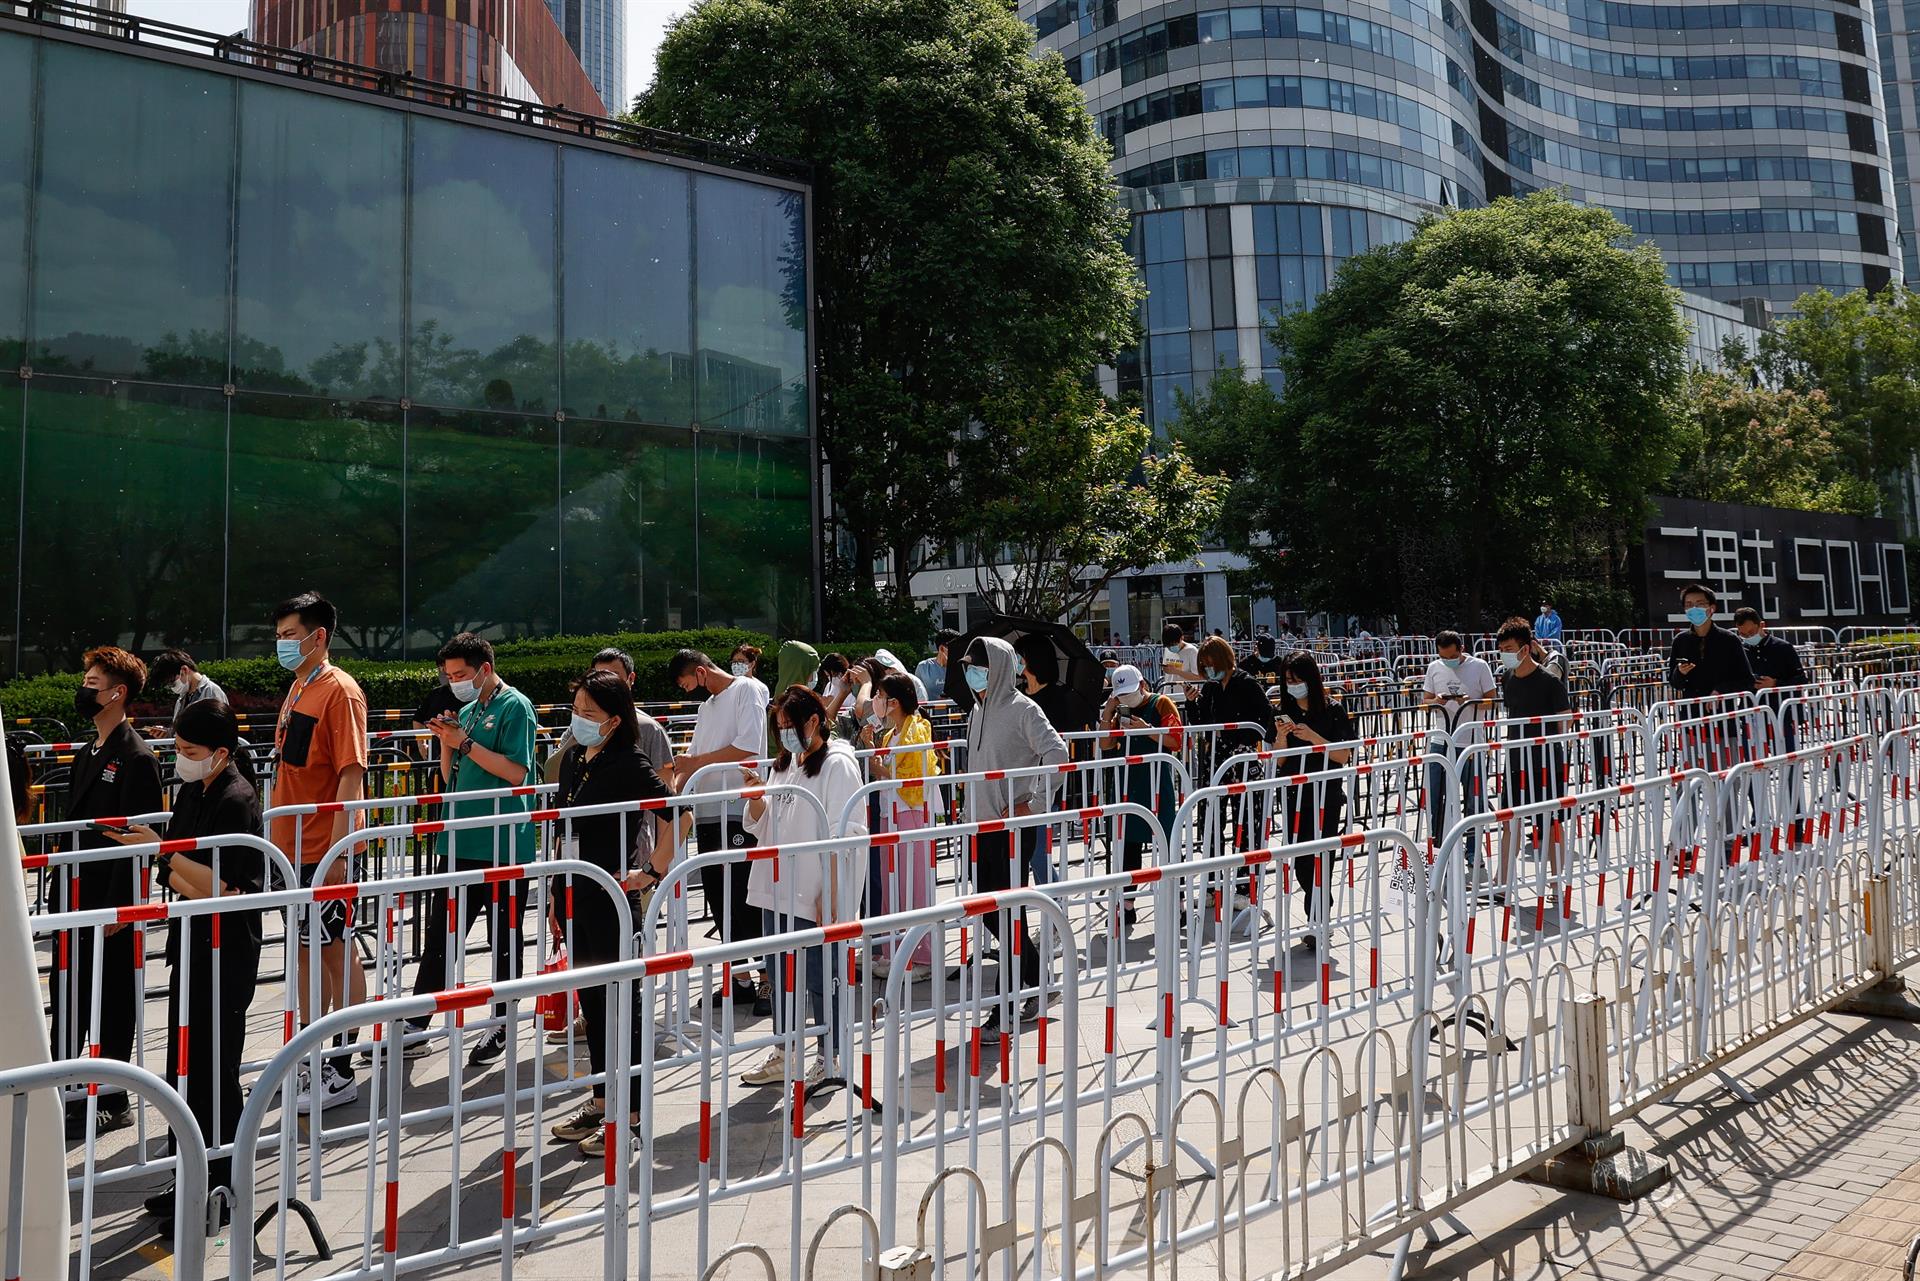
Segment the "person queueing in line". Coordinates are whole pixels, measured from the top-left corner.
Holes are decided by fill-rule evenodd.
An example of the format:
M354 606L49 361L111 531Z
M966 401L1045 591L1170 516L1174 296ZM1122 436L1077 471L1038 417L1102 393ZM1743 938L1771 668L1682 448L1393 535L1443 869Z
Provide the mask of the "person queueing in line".
M638 743L638 715L629 687L620 676L596 668L574 685L570 729L572 743L561 762L556 804L561 809L668 798L671 793ZM559 855L594 863L623 885L634 930L639 928L651 891L659 885L672 855L672 836L662 811L636 811L567 817L559 834ZM620 960L623 928L615 903L597 886L575 887L569 957L575 968ZM592 1098L551 1129L555 1140L578 1143L581 1156L598 1159L606 1154L605 1080L594 1085ZM609 1016L606 985L586 985L578 991L591 1071L604 1078L611 1058L613 1021ZM642 1052L644 1025L637 1008L631 1018L631 1065ZM640 1117L635 1109L628 1118L636 1127Z
M1299 775L1310 775L1349 763L1354 749L1331 746L1354 741L1351 720L1343 706L1329 699L1316 661L1310 651L1298 650L1286 657L1282 672L1283 696L1277 710L1276 738L1280 748L1305 746L1313 748L1293 769ZM1299 844L1339 835L1343 831L1346 799L1343 779L1314 780L1285 789L1280 819L1286 844ZM1292 869L1311 931L1300 941L1321 948L1321 932L1330 922L1334 865L1337 850L1294 857Z
M1185 730L1177 705L1167 695L1155 693L1146 683L1143 672L1132 664L1121 664L1112 669L1109 680L1110 696L1100 714L1100 728L1107 732L1101 748L1109 756L1135 757L1156 754L1178 755L1183 750ZM1179 803L1171 762L1155 765L1143 762L1127 765L1122 794L1123 802L1147 809L1157 816L1161 833L1172 829ZM1140 870L1145 852L1156 836L1155 825L1143 816L1130 815L1123 821L1121 867L1128 871ZM1139 889L1132 889L1123 909L1121 929L1128 932L1137 925ZM1108 853L1108 871L1113 871L1111 847Z
M209 1148L232 1144L245 1099L239 1074L246 1050L247 1017L257 986L262 939L261 913L257 910L231 910L172 923L164 951L170 972L166 1066L168 1083L181 1091ZM173 720L174 770L180 779L165 837L143 824L107 834L121 845L228 835L259 835L262 811L233 711L226 702L206 700L189 703ZM238 846L162 854L154 860L158 887L189 900L257 893L266 888L266 862L258 849ZM148 1214L171 1223L175 1212L175 1188L170 1186L143 1203ZM231 1158L222 1156L208 1161L208 1190L231 1186ZM229 1199L220 1197L218 1225L230 1222Z
M798 684L785 690L777 702L777 724L782 750L767 781L751 770L744 771L746 788L789 787L812 793L818 807L790 790L750 799L745 806L746 825L760 847L781 847L778 858L753 861L747 877L747 902L763 913L760 938L856 919L865 886L858 841L868 833L864 808L856 807L840 833L831 831L864 781L852 747L832 738L825 705L816 693ZM742 1084L759 1088L803 1080L810 1089L827 1079L830 1059L847 1048L843 1037L828 1020L832 1005L827 948L810 946L799 953L770 953L766 970L774 978L773 1027L783 1040L762 1063L742 1075ZM826 1040L806 1068L787 1056L788 1033L811 1026L823 1027ZM838 834L854 839L845 851L790 854L786 848Z
M921 714L916 682L897 671L884 677L870 704L882 724L878 745L888 750L871 758L869 764L874 780L891 779L900 784L889 793L880 794L881 830L899 833L920 831L929 826L939 802L938 794L922 780L939 775L941 768L930 722ZM880 877L881 900L868 908L877 915L932 905L934 889L933 845L917 841L891 847L892 874ZM930 934L921 940L907 964L924 968L932 963L932 940ZM874 964L875 975L886 976L893 962L892 941L880 945Z

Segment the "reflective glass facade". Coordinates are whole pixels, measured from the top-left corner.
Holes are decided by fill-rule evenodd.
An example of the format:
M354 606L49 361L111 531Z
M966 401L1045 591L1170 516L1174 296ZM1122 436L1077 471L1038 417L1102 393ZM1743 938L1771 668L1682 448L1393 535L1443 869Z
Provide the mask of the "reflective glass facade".
M727 624L811 636L817 601L805 189L773 179L593 147L351 93L318 91L0 25L0 539L0 669L70 665L87 645L113 641L141 651L179 643L204 656L265 653L271 603L309 585L339 601L346 640L367 656L422 656L461 627L504 636Z
M631 106L625 79L625 37L627 17L626 0L545 0L555 22L608 109L617 114Z
M1044 49L1060 53L1115 151L1114 169L1135 217L1134 247L1150 291L1144 314L1147 342L1114 370L1108 389L1139 392L1156 422L1166 422L1176 389L1190 389L1227 360L1276 378L1260 329L1275 307L1308 306L1347 254L1407 235L1423 214L1552 186L1611 210L1664 251L1670 282L1699 297L1701 315L1719 314L1712 305L1761 300L1778 313L1809 288L1878 288L1900 278L1894 177L1905 178L1905 155L1889 148L1888 121L1915 104L1884 101L1873 13L1848 0L1797 0L1793 3L1652 4L1589 0L1387 0L1302 4L1123 3L1119 0L1023 0Z

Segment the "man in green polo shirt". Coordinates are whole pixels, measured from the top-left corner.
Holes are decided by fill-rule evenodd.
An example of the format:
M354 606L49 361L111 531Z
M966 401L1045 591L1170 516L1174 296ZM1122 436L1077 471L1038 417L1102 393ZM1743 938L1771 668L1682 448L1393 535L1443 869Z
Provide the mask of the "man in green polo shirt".
M536 718L529 699L497 676L491 643L465 631L448 641L438 653L438 662L460 707L458 713L444 713L427 724L441 744L440 767L445 790L455 794L530 785L537 781L533 770ZM494 981L518 978L522 967L526 883L513 880L493 886L466 886L458 939L450 938L445 892L431 894L422 915L426 936L415 992L435 992L452 986L462 977L459 966L448 966L449 956L464 958L466 936L476 919L486 916L494 957ZM537 838L532 824L521 822L451 832L454 871L533 861ZM528 813L532 794L451 802L450 818ZM478 1071L502 1057L507 1043L504 1025L488 1031L471 1050L467 1066ZM417 1058L431 1048L425 1038L410 1035L404 1052ZM504 1017L504 1007L494 1006L495 1018Z

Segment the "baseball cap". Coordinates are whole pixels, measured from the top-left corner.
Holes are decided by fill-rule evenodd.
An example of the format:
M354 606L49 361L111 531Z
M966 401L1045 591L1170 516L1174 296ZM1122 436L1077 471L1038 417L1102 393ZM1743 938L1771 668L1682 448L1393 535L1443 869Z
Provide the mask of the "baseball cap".
M1117 697L1126 697L1136 692L1143 686L1143 678L1139 668L1130 664L1124 664L1114 668L1111 672L1111 685L1113 694Z
M1105 666L1110 668L1119 664L1119 656L1117 651L1111 648L1106 648L1099 651L1098 660Z

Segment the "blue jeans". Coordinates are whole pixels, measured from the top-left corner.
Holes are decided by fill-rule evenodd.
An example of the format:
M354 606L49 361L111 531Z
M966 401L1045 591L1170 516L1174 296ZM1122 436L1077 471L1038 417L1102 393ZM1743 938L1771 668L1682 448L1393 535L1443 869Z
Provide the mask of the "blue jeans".
M791 1025L786 979L788 964L794 964L794 991L791 995L796 1011L804 1011L801 1026L826 1024L824 1013L827 995L825 947L799 948L801 955L795 960L792 952L769 953L767 959L773 1006L773 1023L776 1033L786 1033ZM816 928L816 922L795 916L789 916L762 908L763 934L768 937L779 933Z

